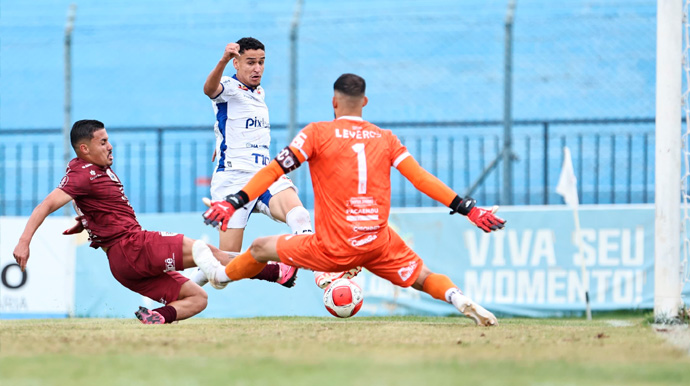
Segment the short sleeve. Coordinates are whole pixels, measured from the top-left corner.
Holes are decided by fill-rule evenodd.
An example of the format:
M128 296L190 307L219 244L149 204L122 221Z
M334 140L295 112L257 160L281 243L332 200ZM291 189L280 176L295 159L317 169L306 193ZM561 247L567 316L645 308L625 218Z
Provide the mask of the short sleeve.
M389 132L387 137L389 144L391 165L397 168L398 164L411 155L407 149L401 142L397 136L391 132Z
M316 149L317 135L317 128L315 123L310 123L296 135L290 145L291 146L298 149L307 160L314 157Z
M220 94L211 100L217 103L222 102L227 102L231 96L235 95L237 88L233 87L233 83L232 78L227 76L223 76L220 83L222 87L222 90Z
M85 169L74 170L70 168L68 168L65 175L59 183L58 188L62 190L73 198L88 195L91 191L91 181L88 174Z

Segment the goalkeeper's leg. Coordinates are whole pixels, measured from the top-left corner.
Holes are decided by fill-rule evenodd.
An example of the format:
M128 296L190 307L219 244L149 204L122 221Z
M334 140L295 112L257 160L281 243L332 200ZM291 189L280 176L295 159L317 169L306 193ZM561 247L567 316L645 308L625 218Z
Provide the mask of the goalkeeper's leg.
M497 318L490 312L480 305L476 303L468 297L445 275L433 273L424 265L419 276L413 285L414 288L427 293L436 299L448 302L466 316L471 319L479 326L494 326L498 325Z

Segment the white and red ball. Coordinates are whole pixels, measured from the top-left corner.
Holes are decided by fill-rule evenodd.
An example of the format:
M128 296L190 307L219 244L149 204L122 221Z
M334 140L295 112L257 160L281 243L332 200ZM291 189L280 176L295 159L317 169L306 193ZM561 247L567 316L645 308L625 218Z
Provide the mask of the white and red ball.
M363 303L363 297L361 288L353 281L349 279L341 278L332 282L325 290L323 299L325 307L332 315L341 318L347 318L356 314L360 309Z

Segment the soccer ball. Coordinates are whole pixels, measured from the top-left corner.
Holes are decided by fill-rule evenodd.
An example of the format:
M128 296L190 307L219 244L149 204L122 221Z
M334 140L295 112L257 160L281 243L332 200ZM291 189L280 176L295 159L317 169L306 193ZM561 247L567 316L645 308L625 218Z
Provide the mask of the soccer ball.
M363 301L362 289L353 281L349 279L341 278L332 282L325 290L323 299L325 307L333 316L341 318L347 318L356 314L361 308Z

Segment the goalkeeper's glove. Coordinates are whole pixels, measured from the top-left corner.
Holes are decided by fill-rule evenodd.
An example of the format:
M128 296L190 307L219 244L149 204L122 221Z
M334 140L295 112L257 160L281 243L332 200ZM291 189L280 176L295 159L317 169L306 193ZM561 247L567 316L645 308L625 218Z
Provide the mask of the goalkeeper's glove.
M494 206L491 210L480 208L475 206L476 202L473 198L467 197L463 200L458 196L456 196L449 207L453 210L449 214L459 213L467 216L469 221L487 233L504 228L505 220L494 215L498 209L498 206Z
M236 210L244 206L249 200L247 194L241 190L240 192L226 196L223 201L216 201L212 203L210 208L203 214L205 224L215 227L220 227L220 231L226 231L229 219L230 219Z
M82 223L83 216L79 216L74 219L78 222L74 226L62 232L64 233L61 234L66 235L77 234L81 233L85 229Z

